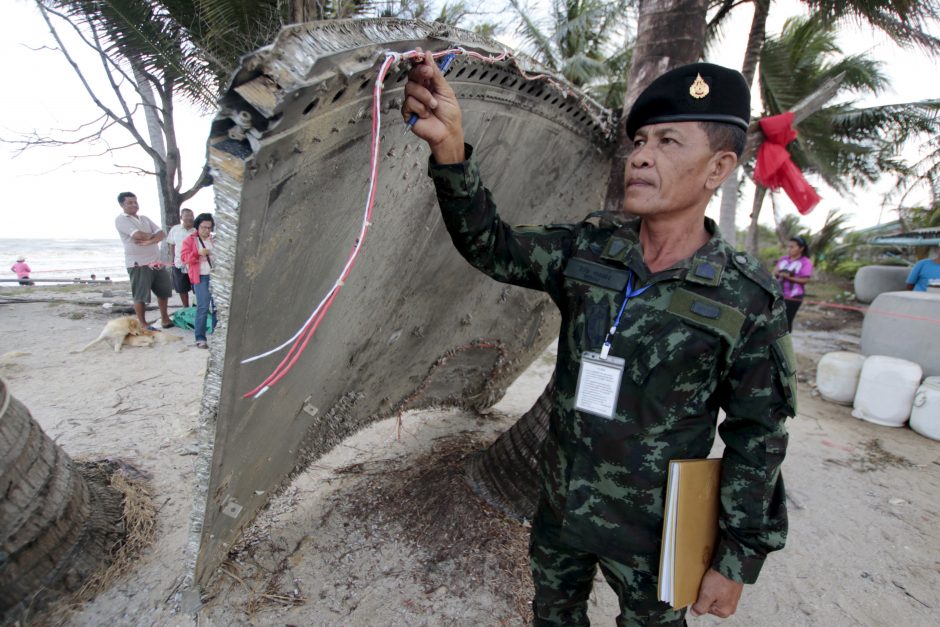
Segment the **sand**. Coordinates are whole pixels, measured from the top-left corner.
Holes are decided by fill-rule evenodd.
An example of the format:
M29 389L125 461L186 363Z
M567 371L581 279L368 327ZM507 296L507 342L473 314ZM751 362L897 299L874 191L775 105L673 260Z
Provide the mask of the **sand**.
M103 287L0 288L0 374L45 430L74 458L121 459L150 477L158 517L156 542L139 556L131 572L67 619L73 625L523 625L528 619L528 585L525 563L526 527L479 507L460 480L462 458L493 439L534 402L547 380L555 357L550 351L538 359L493 409L480 416L455 409L414 412L375 424L353 436L310 467L273 500L212 580L197 616L175 612L192 493L194 433L207 354L193 346L192 333L173 329L184 341L115 353L100 345L79 354L70 354L95 337L114 310L101 305L129 301L127 284L116 284L102 297ZM847 408L822 401L813 389L815 362L828 350L858 348L859 317L806 306L799 313L795 337L801 365L800 416L790 422L791 442L785 466L791 532L786 550L770 556L758 584L746 587L737 614L725 623L737 625L934 625L940 598L940 445L905 428L889 429L854 419ZM617 609L613 594L600 580L589 610L595 624L613 625ZM690 625L717 624L717 618L689 618ZM53 302L9 303L11 298ZM440 508L457 508L452 516Z

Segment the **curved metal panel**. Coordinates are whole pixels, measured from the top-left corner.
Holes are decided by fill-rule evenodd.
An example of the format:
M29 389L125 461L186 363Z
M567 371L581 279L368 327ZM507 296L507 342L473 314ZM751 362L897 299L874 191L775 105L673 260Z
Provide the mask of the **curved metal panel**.
M284 354L242 365L241 360L280 344L297 330L337 278L359 231L369 176L372 86L385 53L459 45L488 55L504 51L497 43L436 24L388 20L311 23L286 29L273 45L246 58L223 101L209 141L217 201L217 244L212 286L223 324L213 338L202 413L202 449L189 555L197 584L205 584L241 530L291 474L366 424L406 408L452 403L483 407L494 401L556 334L556 308L541 294L496 283L469 267L451 247L426 170L428 150L418 138L403 135L399 109L407 66L402 63L385 81L380 172L373 224L353 272L302 357L283 381L256 401L241 398L273 370ZM609 163L607 153L611 128L606 111L559 80L525 80L516 61L488 64L458 56L447 74L462 102L467 139L476 146L484 177L509 221L531 223L577 220L601 206Z

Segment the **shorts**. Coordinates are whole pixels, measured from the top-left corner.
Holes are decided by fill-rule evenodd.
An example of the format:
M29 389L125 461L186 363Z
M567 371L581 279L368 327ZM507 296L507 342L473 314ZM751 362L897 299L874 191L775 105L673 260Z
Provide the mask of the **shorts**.
M128 267L128 273L130 277L133 302L138 303L150 303L151 290L159 299L168 299L172 293L171 280L164 268L153 268L149 266Z
M193 289L189 277L188 272L183 271L174 266L170 270L172 277L173 289L179 294L183 294L194 290Z

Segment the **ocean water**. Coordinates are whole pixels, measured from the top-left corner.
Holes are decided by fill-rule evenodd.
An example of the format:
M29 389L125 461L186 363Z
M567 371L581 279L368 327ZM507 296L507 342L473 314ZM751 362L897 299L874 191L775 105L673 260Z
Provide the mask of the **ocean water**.
M92 273L100 280L108 277L117 281L127 281L128 277L124 262L123 247L119 239L115 237L106 239L22 239L0 238L0 278L7 279L17 277L10 269L19 256L24 256L32 271L31 278L48 280L61 279L66 282L75 278L88 279ZM11 286L15 283L1 282L0 286Z

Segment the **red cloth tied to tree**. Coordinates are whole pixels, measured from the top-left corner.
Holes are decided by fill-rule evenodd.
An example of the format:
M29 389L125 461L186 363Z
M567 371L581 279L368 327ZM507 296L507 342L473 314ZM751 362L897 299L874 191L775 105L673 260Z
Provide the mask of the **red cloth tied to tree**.
M758 121L766 138L758 150L754 173L754 179L760 184L773 190L783 188L788 197L792 200L801 214L808 214L821 199L812 186L807 182L802 173L792 160L785 146L797 137L797 133L792 127L794 113L788 112L782 114L763 118Z

